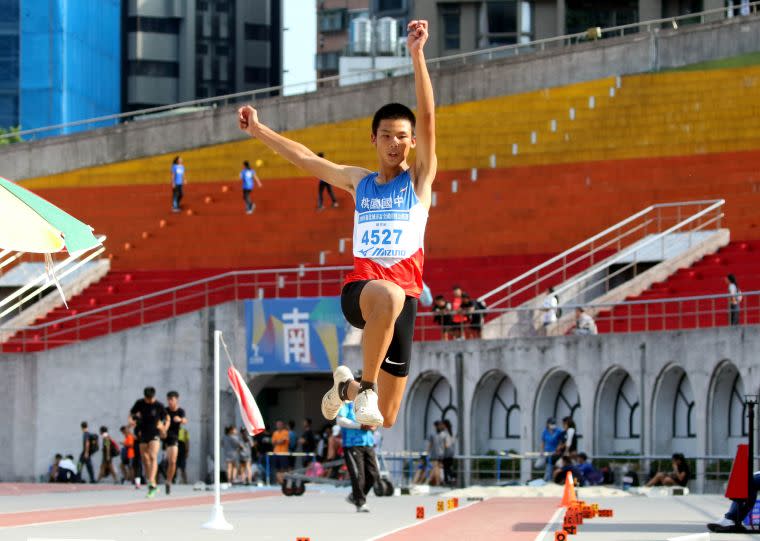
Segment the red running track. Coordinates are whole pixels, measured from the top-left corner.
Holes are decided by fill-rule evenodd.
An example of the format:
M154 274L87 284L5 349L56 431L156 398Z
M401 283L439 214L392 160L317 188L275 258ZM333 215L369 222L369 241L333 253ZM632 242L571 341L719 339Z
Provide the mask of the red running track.
M551 519L558 508L558 500L551 498L494 498L451 511L376 539L384 541L440 541L444 539L455 539L459 541L486 541L507 539L511 541L533 541Z
M168 500L149 500L136 502L82 507L37 510L33 511L0 514L0 527L14 527L71 521L162 510L212 504L214 500L213 496L206 495L202 496L179 498ZM279 494L279 492L262 492L224 495L222 499L223 503L269 497Z

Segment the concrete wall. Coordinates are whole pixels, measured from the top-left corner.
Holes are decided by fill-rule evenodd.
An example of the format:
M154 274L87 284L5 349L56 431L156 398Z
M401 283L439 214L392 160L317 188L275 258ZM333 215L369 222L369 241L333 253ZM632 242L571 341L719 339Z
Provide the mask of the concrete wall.
M212 372L213 354L212 333L214 328L221 328L241 371L245 370L243 355L244 333L243 303L229 303L221 306L85 342L40 353L23 355L3 355L0 364L0 391L5 405L0 426L0 480L33 480L45 473L55 452L79 454L81 447L80 421L87 420L93 430L105 424L115 439L119 440L118 427L126 422L129 410L146 385L156 386L161 401L169 390L180 391L180 404L187 410L191 447L187 472L191 479L198 479L206 473L205 457L209 454L212 433L213 385ZM223 424L234 420L234 396L223 391ZM96 469L100 463L100 455L94 458ZM228 386L223 372L223 389Z
M479 64L459 65L455 67L431 67L437 102L442 105L540 89L611 76L646 72L760 50L760 17L747 17L697 26L621 37ZM17 180L57 173L90 166L239 140L245 137L237 129L233 105L180 116L135 122L65 137L49 138L38 142L9 145L0 149L0 169L4 176ZM364 85L320 90L319 92L284 98L261 99L256 103L269 124L279 131L367 116L380 104L388 101L415 102L413 85L410 77L399 77Z
M740 436L730 437L727 428L732 385L738 375L738 394L760 390L760 372L757 367L756 352L760 346L760 334L755 326L686 331L609 335L415 343L407 393L396 425L385 433L384 450L422 450L432 421L445 415L459 428L460 453L482 454L490 450L540 451L540 435L547 417L573 414L581 437L579 449L597 455L626 451L645 454L668 454L679 450L691 456L717 454L733 455ZM520 439L489 438L485 404L493 404L494 383L505 376L516 393ZM638 402L633 433L614 437L610 420L615 414L617 395L626 376L633 381L625 384L625 391L632 403ZM688 413L676 399L677 389L684 375L683 393L688 401L693 401L691 419L693 438L685 433ZM353 368L361 363L360 348L352 346L347 348L347 364ZM436 386L438 390L452 388L451 396L434 391L435 383L441 376L447 380ZM675 435L672 423L674 406L677 410ZM695 489L703 488L699 477Z
M577 423L581 449L596 455L625 451L648 454L668 454L677 449L689 455L732 454L741 437L741 407L732 396L760 390L756 353L760 348L759 327L737 327L675 332L415 343L407 392L395 427L385 431L384 450L421 450L433 419L444 417L453 421L461 453L483 453L491 449L525 452L539 449L540 432L548 416L572 415ZM154 385L162 397L171 388L181 392L181 404L188 412L191 449L188 470L191 480L204 477L212 438L212 331L221 328L240 371L245 372L243 302L232 302L220 306L51 351L25 355L3 355L0 365L0 390L5 408L0 418L0 480L32 480L44 474L54 452L78 454L81 445L79 422L86 419L95 428L104 423L115 434L144 385ZM621 387L632 405L636 403L634 434L613 435L613 421ZM222 423L232 423L237 416L233 394L222 391ZM503 406L512 406L510 434L498 433L505 417L493 395L498 392ZM263 387L278 386L271 376L256 376L250 384L256 395ZM361 362L360 347L345 346L347 364L355 369ZM313 385L306 387L300 400L318 403L322 390ZM675 399L679 385L690 406ZM488 433L490 416L496 418L493 435ZM675 434L672 426L673 408L677 408ZM622 408L618 415L626 422L628 413ZM686 435L689 418L693 437Z

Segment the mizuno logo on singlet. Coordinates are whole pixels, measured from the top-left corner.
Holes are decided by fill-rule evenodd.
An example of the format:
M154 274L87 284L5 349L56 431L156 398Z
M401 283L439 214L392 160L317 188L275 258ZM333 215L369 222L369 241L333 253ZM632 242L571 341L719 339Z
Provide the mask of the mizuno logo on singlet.
M374 251L370 255L370 257L405 257L406 253L404 250L396 250L380 248L374 248Z
M362 256L364 256L366 257L368 253L369 252L374 249L371 247L363 250L361 249L357 249L358 252L362 254Z

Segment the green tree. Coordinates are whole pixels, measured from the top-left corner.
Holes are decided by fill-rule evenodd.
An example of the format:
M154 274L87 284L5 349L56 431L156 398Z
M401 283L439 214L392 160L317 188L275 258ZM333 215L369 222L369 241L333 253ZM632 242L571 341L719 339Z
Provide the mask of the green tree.
M0 145L5 145L20 142L22 141L21 136L17 135L20 130L19 125L14 127L6 128L0 128ZM1 137L9 134L11 135L7 137Z

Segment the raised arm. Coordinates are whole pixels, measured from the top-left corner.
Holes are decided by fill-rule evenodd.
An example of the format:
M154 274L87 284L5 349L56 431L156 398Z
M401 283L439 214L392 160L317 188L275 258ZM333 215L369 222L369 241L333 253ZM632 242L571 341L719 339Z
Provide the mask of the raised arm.
M435 105L432 85L426 63L423 49L428 37L428 20L412 20L408 26L408 33L407 44L412 59L415 77L415 88L417 104L416 121L416 154L414 170L417 195L429 206L431 198L431 187L437 171L436 143L435 138Z
M298 167L321 179L337 187L347 191L353 195L360 180L370 172L363 168L339 165L320 157L303 145L279 134L259 121L256 109L248 105L239 109L238 114L239 128L249 134L258 139L269 148Z

